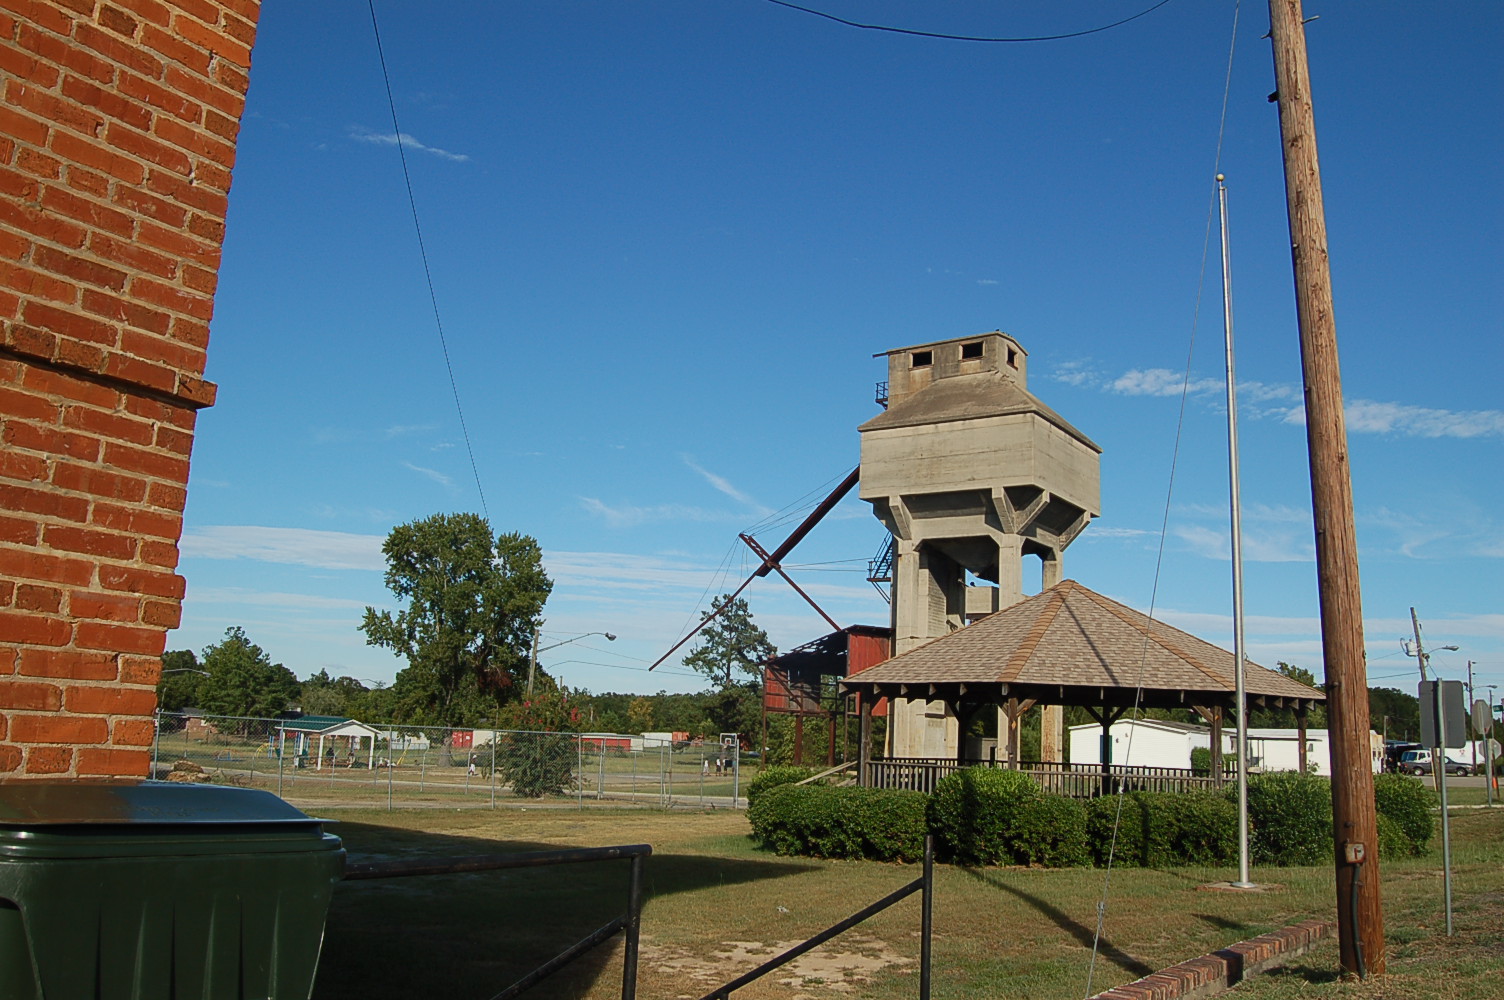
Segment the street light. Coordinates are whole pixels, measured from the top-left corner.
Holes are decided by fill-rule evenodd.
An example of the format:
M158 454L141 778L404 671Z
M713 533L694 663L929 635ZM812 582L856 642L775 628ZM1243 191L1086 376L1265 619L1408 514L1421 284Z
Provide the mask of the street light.
M608 632L587 632L540 648L538 644L541 633L541 625L534 627L532 650L530 661L526 695L530 700L533 695L535 674L538 664L538 655L542 652L593 636L603 636L609 641L615 641L617 636Z

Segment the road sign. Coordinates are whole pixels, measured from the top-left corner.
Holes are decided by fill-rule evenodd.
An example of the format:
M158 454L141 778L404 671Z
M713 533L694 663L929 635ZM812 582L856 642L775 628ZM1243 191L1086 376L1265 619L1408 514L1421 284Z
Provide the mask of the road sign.
M1441 706L1436 705L1437 681L1421 681L1419 688L1422 745L1429 748L1443 747L1450 748L1460 748L1466 745L1466 706L1462 681L1446 680L1440 682ZM1444 725L1441 742L1437 740L1436 725L1438 708L1443 709Z
M1488 702L1483 699L1475 699L1472 708L1472 726L1475 732L1486 737L1490 732L1493 724L1492 715Z

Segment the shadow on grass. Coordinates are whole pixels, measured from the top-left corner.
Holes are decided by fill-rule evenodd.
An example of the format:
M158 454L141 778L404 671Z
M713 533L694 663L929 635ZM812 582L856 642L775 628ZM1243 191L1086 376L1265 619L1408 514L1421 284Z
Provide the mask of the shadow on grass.
M1211 914L1199 914L1193 916L1219 929L1232 932L1245 937L1250 936L1253 931L1253 926L1245 922Z
M1095 934L1094 929L1080 923L1052 904L1005 881L1000 873L985 872L975 869L957 866L958 870L985 884L1008 893L1026 903L1071 935L1084 947L1092 948ZM1104 938L1098 944L1099 953L1123 970L1139 977L1150 975L1158 970L1153 967L1116 947Z
M1319 966L1312 964L1293 964L1281 966L1261 972L1259 977L1271 980L1283 980L1296 981L1313 985L1337 982L1341 978L1339 970L1328 966Z
M538 868L344 883L335 888L313 1000L367 1000L374 996L443 996L452 1000L489 998L568 946L625 912L629 867L626 860ZM508 853L556 849L556 844L435 834L344 821L332 830L344 839L352 861ZM753 882L803 872L808 866L780 862L655 853L644 862L644 901L709 886ZM529 1000L583 996L601 978L620 977L620 934L529 992Z

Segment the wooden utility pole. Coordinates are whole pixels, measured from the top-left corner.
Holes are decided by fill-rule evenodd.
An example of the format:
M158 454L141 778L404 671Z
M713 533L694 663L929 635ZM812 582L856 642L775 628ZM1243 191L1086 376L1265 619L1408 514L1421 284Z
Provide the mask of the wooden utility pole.
M1369 740L1370 727L1360 589L1349 462L1338 361L1327 242L1301 1L1270 0L1271 32L1284 160L1303 374L1331 757L1340 969L1348 975L1383 974L1385 957L1376 821ZM1355 880L1358 902L1351 903Z

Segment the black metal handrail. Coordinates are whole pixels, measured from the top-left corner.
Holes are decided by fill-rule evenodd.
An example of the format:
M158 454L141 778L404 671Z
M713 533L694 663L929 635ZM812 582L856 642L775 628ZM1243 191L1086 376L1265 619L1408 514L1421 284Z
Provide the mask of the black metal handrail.
M926 835L922 876L841 921L702 997L701 1000L729 1000L732 992L745 986L817 947L877 913L895 904L917 891L921 893L921 945L919 987L919 1000L930 1000L932 922L933 918L933 839Z
M649 844L403 861L372 862L347 864L343 876L346 881L463 873L625 859L631 862L626 913L616 917L509 986L490 1000L510 1000L620 932L625 931L621 1000L635 1000L639 948L643 860L653 852Z

